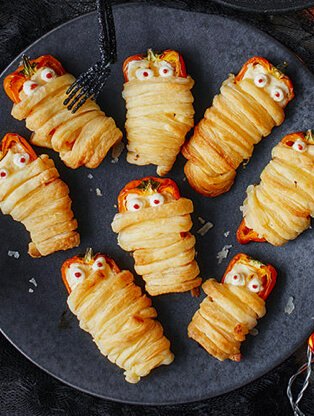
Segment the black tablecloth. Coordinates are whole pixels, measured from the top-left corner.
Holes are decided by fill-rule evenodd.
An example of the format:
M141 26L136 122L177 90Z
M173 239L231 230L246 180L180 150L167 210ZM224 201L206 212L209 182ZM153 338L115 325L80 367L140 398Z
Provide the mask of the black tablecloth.
M147 407L123 405L99 399L77 391L59 382L36 367L20 354L4 337L0 334L0 416L98 416L102 415L159 416L171 415L182 416L194 415L201 416L285 416L292 415L286 395L286 387L289 378L305 360L306 349L305 345L283 364L265 376L247 386L228 394L209 400L186 405L155 407ZM0 0L0 70L4 69L18 53L43 34L69 19L88 12L94 9L94 0ZM204 0L185 1L152 1L145 2L197 11L236 16L269 33L291 49L314 71L314 9L270 16L238 12L216 5L212 2ZM309 416L314 414L314 390L312 382L302 401L302 410ZM280 349L280 339L274 347ZM301 380L296 385L297 390ZM119 0L112 3L121 3Z

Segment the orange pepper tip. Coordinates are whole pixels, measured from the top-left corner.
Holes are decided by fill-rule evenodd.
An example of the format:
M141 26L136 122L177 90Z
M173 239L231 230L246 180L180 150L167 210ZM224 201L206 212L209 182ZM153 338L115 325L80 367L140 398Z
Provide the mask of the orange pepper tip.
M134 180L128 183L120 192L118 196L118 208L119 212L123 212L127 211L126 204L126 200L129 193L136 193L140 195L145 195L154 192L162 193L163 192L168 192L176 199L180 199L180 192L178 187L176 183L172 179L155 177L151 176L148 176L138 180Z
M111 270L113 270L116 274L120 273L121 270L113 259L106 255L101 253L96 253L94 256L91 250L89 248L84 256L75 256L71 258L66 260L62 265L61 267L61 271L62 279L69 294L71 293L71 289L66 278L66 273L68 269L72 264L76 263L93 266L91 265L100 257L104 257Z
M240 71L235 78L236 81L241 81L243 78L250 64L254 65L258 64L262 65L265 69L280 80L283 81L288 88L290 93L288 98L288 102L292 100L295 96L294 92L294 88L291 79L286 75L279 69L269 62L266 58L258 56L253 56L255 57L250 58L243 66Z
M259 261L254 259L248 255L244 253L239 253L233 257L229 263L222 278L222 282L223 284L227 275L232 269L236 263L240 262L246 264L255 263L259 263L259 268L264 270L265 274L262 278L266 281L263 281L263 290L257 294L263 299L266 300L269 295L273 289L275 285L277 277L277 272L275 268L270 264L264 264Z
M0 144L0 148L1 154L0 160L4 158L11 147L15 145L16 144L18 144L23 147L24 151L30 155L32 161L38 158L36 153L31 146L24 138L19 135L15 133L7 133L3 138Z
M314 331L310 336L308 340L308 345L310 349L310 350L314 355Z
M128 76L129 63L136 61L145 60L149 61L156 62L164 60L171 64L175 70L176 76L186 78L187 76L186 68L184 60L181 54L174 50L168 49L160 53L153 52L153 49L148 49L147 54L139 54L131 56L125 59L122 69L123 71L125 82L129 81Z
M266 239L262 237L259 237L258 233L246 226L245 220L244 218L241 222L236 234L237 241L241 244L246 244L253 241L256 242L266 242Z
M44 55L37 58L31 60L27 57L23 55L22 64L12 73L5 77L3 84L4 89L7 95L15 104L20 102L19 94L23 87L24 82L30 79L33 74L40 68L47 67L53 69L58 76L65 74L66 72L60 62L55 58L51 55Z

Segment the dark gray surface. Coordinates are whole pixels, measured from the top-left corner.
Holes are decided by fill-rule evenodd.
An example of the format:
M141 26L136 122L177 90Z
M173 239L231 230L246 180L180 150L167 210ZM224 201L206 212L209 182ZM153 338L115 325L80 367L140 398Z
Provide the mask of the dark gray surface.
M295 10L304 9L310 7L314 5L314 1L310 0L213 0L223 5L232 7L239 10L254 12L275 13L280 13Z
M122 82L121 63L126 56L142 51L151 46L157 49L174 48L182 51L189 71L197 82L194 91L197 122L229 71L238 71L246 59L255 54L264 55L274 62L289 61L289 74L295 83L297 98L289 105L286 122L258 146L252 159L246 169L239 169L236 184L228 194L212 200L197 195L183 180L183 158L179 158L170 176L176 180L184 196L192 198L195 205L194 222L196 230L199 225L196 217L202 216L216 225L205 237L198 238L198 258L204 278L221 276L228 262L217 265L216 254L226 244L233 244L229 258L240 250L274 264L280 272L278 283L268 303L268 314L258 324L259 336L249 337L242 350L245 358L241 363L219 362L211 358L194 342L187 339L186 328L201 299L194 299L188 294L161 296L153 300L166 333L171 340L176 358L172 366L159 368L137 385L124 383L122 371L100 356L89 335L79 329L76 319L68 315L69 327L60 328L60 317L66 306L66 293L60 278L59 269L63 261L78 250L74 250L37 260L30 259L26 253L27 236L21 224L14 223L9 217L0 217L0 233L6 237L0 248L1 303L0 320L2 330L20 350L45 370L78 388L103 397L136 403L151 403L162 404L191 401L214 396L238 387L265 373L290 355L303 341L313 328L311 299L308 295L313 292L313 258L309 256L313 242L311 230L280 249L263 244L241 247L236 243L234 233L241 218L239 207L242 203L247 185L258 180L259 174L269 159L271 148L288 132L310 128L314 92L313 76L291 53L267 36L246 25L226 18L144 6L124 6L115 9L119 50L119 61L100 101L105 111L114 116L121 128L124 120L124 103L121 97ZM93 180L87 178L88 170L84 168L75 171L65 168L53 152L49 152L56 162L62 178L69 184L75 213L79 221L82 240L80 251L91 245L97 250L101 250L114 257L121 267L133 269L133 259L116 246L116 237L111 231L110 224L114 213L117 193L128 180L155 173L154 167L142 168L128 165L122 156L118 164L112 164L109 157L100 168L92 171ZM88 67L97 56L96 35L96 20L93 13L73 21L35 43L27 52L33 56L50 53L59 57L69 71L77 74ZM1 133L15 131L29 137L23 125L9 117L11 105L3 94L1 99L2 109L0 117ZM284 308L290 295L295 297L296 310L289 316L284 313ZM38 286L33 293L28 293L28 279L36 277ZM7 249L19 250L22 255L19 260L7 257ZM103 198L95 195L96 186L103 190ZM227 230L232 231L227 239L222 233Z

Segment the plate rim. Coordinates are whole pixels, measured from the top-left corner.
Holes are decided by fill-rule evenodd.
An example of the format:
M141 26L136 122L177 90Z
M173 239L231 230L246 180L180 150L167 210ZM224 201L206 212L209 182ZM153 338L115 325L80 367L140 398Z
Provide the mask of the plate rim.
M257 373L251 380L240 383L231 388L227 389L223 392L215 395L204 395L195 400L186 400L168 401L164 403L149 401L135 401L128 399L124 399L108 397L106 394L99 394L88 390L63 379L38 363L32 358L6 334L0 326L0 331L7 340L27 359L36 366L57 380L74 389L91 396L117 403L134 405L157 406L165 407L175 405L196 403L200 401L209 400L240 389L250 383L254 382L275 369L285 361L301 347L305 341L301 340L293 351L286 354L278 360L272 367ZM191 13L204 15L223 20L232 20L237 22L238 24L246 26L268 38L290 54L293 54L301 63L305 71L312 77L314 83L314 74L301 59L296 53L266 32L256 27L252 24L244 20L237 16L231 16L177 8L170 5L155 5L148 3L141 3L134 1L127 2L129 3L114 4L113 9L127 8L136 6L139 7L162 9L171 9L186 13ZM21 51L0 73L0 77L3 77L11 65L18 61L22 55L35 45L56 31L60 30L65 26L71 25L73 21L81 20L91 15L95 15L97 11L92 11L80 15L57 26L44 34ZM314 322L312 328L308 335L314 330ZM214 0L218 2L222 2L225 0Z
M274 14L285 13L294 11L305 10L311 7L314 7L314 1L310 0L308 0L306 4L304 5L292 6L284 7L266 8L265 10L261 10L258 8L247 6L235 4L233 4L228 0L213 0L214 2L226 7L239 11L260 14Z

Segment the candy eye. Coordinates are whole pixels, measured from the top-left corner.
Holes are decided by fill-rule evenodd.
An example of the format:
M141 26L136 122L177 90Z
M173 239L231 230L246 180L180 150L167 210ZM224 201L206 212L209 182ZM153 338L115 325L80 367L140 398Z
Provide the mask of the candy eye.
M138 198L131 198L127 203L127 210L130 211L138 211L144 207L144 203L142 199Z
M173 71L172 67L171 67L164 65L160 67L159 71L159 75L162 77L169 77L173 76L174 71Z
M254 79L254 83L257 87L262 88L263 88L267 85L268 81L268 76L265 74L257 74Z
M140 80L144 80L152 78L154 76L154 72L150 69L146 68L141 68L137 70L135 74L138 79Z
M25 153L21 153L23 154L15 154L13 160L14 164L18 166L18 167L22 167L26 166L29 162L30 158L29 154Z
M93 270L104 270L106 265L106 261L104 257L98 257L93 264L92 267Z
M28 96L32 95L36 89L37 89L38 85L36 82L29 80L27 81L25 81L23 85L23 92Z
M159 193L152 194L154 195L149 196L149 200L150 206L156 206L163 205L163 204L165 200L163 195Z
M284 98L284 93L282 89L278 87L275 87L271 92L271 96L275 102L281 102Z
M8 176L8 172L7 170L3 168L4 169L0 169L0 180L6 179Z
M50 68L44 68L41 73L41 79L44 81L49 82L53 80L56 76L56 74L54 70Z
M225 283L237 286L243 286L245 283L245 279L242 273L232 272L232 271L227 274L225 279Z
M297 141L293 143L292 148L297 151L302 153L306 151L307 147L306 143L299 139L297 140L295 140Z
M71 268L71 273L72 277L78 280L83 280L85 277L85 272L80 268L76 266L72 267Z
M248 288L251 292L255 293L259 293L263 288L260 282L257 278L252 278L247 285Z

